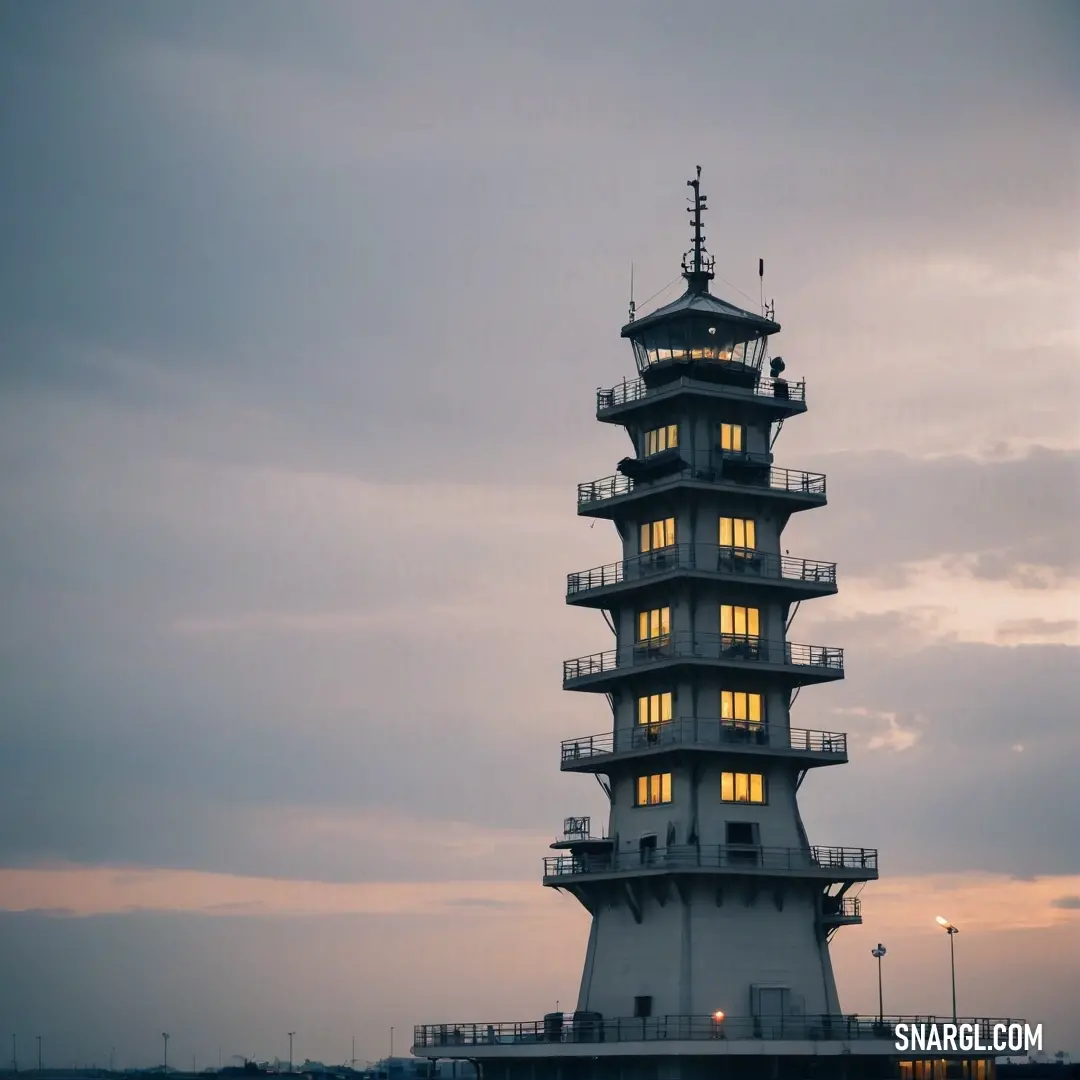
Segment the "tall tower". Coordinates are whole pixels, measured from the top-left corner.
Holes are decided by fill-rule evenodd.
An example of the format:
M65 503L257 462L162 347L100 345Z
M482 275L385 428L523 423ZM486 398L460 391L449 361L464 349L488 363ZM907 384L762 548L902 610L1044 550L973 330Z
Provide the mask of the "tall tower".
M705 247L700 170L690 186L693 243L683 262L686 293L663 308L622 327L637 360L638 379L597 393L597 418L625 428L634 451L617 464L617 474L578 486L578 514L613 521L623 548L618 562L568 575L567 603L602 610L615 647L564 662L563 688L605 696L613 719L606 733L563 741L561 769L596 775L611 802L607 830L594 837L588 818L568 818L556 854L545 859L543 884L574 895L593 916L576 1010L527 1021L422 1024L415 1028L413 1051L427 1058L471 1061L483 1080L885 1080L993 1079L993 1056L946 1047L898 1056L897 1026L914 1018L842 1015L827 946L838 927L862 921L857 887L878 876L876 850L812 845L800 817L797 794L808 769L847 762L846 735L792 726L792 710L803 687L843 678L842 650L790 641L789 628L802 601L836 593L835 564L789 556L782 535L792 514L826 505L825 476L774 466L773 445L785 420L806 411L805 383L785 381L779 356L763 371L777 323L712 296L713 262ZM987 1048L995 1020L971 1021Z
M762 377L770 337L781 329L773 320L735 307L709 294L712 266L702 230L706 198L690 180L693 243L682 264L688 290L678 300L621 329L634 348L639 381L598 393L597 419L625 427L634 452L618 463L618 474L578 486L578 514L612 520L623 545L619 563L569 575L567 602L604 611L615 636L615 648L564 663L564 688L606 695L614 722L611 733L563 743L562 769L598 773L611 801L606 837L589 837L581 819L568 819L562 854L546 859L544 884L571 892L593 916L577 1009L609 1016L740 1014L766 1025L802 1015L840 1013L827 942L839 925L862 921L853 887L877 876L876 850L813 846L802 825L796 794L809 768L846 762L845 735L794 727L791 708L802 687L843 678L842 649L790 642L788 632L799 603L836 592L835 564L786 555L781 536L792 514L826 505L825 476L776 467L771 450L782 423L806 410L804 384L782 380L783 360L774 359Z

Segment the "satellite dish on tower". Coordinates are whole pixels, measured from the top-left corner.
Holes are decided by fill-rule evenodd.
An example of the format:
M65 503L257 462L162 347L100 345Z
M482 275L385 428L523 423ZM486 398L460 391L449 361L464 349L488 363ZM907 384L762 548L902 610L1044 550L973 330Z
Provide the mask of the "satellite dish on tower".
M770 363L770 373L773 378L777 378L784 370L786 365L782 357L779 356L772 359Z

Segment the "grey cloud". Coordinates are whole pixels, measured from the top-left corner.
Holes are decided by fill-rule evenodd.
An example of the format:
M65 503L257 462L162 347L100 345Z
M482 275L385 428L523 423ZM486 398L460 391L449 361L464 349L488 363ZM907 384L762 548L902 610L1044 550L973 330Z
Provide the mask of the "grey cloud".
M1036 448L1021 458L983 461L959 455L925 460L893 452L822 454L813 463L829 473L830 510L816 515L804 515L791 525L792 542L809 556L838 558L838 574L873 578L880 585L903 586L905 563L939 558L954 572L989 580L1003 580L1019 588L1052 587L1080 574L1080 549L1075 540L1076 521L1080 520L1080 451ZM843 557L821 554L842 551Z
M1080 621L1074 619L1052 620L1035 618L1004 622L996 630L996 640L1005 643L1021 640L1030 641L1033 637L1049 640L1067 636L1075 632L1080 625Z
M1052 900L1051 905L1056 908L1070 910L1080 910L1080 896L1066 895Z
M1073 720L1079 693L1080 649L1058 645L1002 647L938 641L918 648L893 644L887 636L875 639L872 628L856 619L848 622L845 659L848 677L840 686L807 690L796 702L793 722L805 727L849 731L853 762L840 772L817 770L803 787L808 826L816 842L878 846L886 874L976 869L1020 875L1074 873L1080 868L1080 845L1071 824L1080 816L1080 798L1071 777L1071 763L1080 747ZM888 733L890 714L901 731L916 732L919 739L905 749L870 748L871 741Z

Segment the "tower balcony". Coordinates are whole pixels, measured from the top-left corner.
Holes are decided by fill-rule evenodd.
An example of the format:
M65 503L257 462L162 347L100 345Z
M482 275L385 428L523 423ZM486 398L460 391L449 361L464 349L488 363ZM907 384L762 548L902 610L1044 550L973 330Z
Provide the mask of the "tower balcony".
M861 901L858 897L844 897L827 895L822 898L822 926L829 933L842 926L862 924Z
M820 879L824 882L850 882L874 880L878 877L877 849L838 847L781 848L739 844L735 845L681 845L593 855L572 855L550 856L544 859L544 886L555 887L576 885L585 880L594 881L675 873L682 874L740 875Z
M694 468L683 458L676 469L659 476L633 478L618 474L579 484L577 498L579 515L613 519L630 504L635 506L661 496L669 497L675 490L716 494L723 493L780 502L791 512L826 505L826 475L772 466L766 456L743 454L725 454L711 459L708 465Z
M847 763L846 733L789 728L729 719L708 719L691 717L650 724L641 724L596 735L564 740L561 745L561 770L566 771L599 773L608 771L613 763L647 756L653 757L691 752L767 755L796 759L807 767Z
M678 631L667 635L564 661L563 689L606 692L626 676L675 668L700 667L776 676L794 685L806 685L839 680L844 677L843 649L727 634L711 634Z
M787 556L751 549L705 544L678 544L639 555L630 559L569 574L567 580L567 603L588 607L608 607L613 596L661 584L675 577L692 578L706 582L752 584L766 586L779 603L834 594L836 590L836 564Z
M610 388L597 390L596 415L600 422L623 424L633 414L680 396L689 396L706 400L752 402L779 419L806 411L805 381L789 382L781 378L760 377L751 385L714 381L703 377L709 369L701 368L691 377L672 372L675 378L658 386L653 378L648 385L643 377L622 383Z

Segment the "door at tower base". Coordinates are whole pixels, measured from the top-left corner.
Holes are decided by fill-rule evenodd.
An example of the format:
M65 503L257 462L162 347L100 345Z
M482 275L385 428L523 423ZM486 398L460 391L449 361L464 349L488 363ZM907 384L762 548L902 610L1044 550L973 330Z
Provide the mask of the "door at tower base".
M654 878L640 884L613 883L610 893L595 906L577 1008L611 1017L634 1017L636 1001L651 998L651 1015L712 1015L719 1011L729 1016L752 1016L779 1022L784 1017L841 1013L827 944L815 918L816 887L811 882L727 881L718 885L714 878L669 883Z

